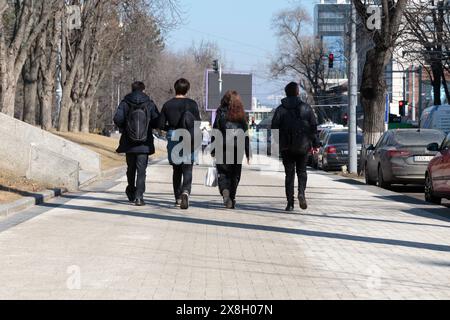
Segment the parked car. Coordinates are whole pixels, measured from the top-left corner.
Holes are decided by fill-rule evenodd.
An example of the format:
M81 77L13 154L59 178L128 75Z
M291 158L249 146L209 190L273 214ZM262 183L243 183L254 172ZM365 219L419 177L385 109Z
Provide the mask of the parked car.
M318 156L318 167L323 170L327 171L336 170L340 170L344 165L348 165L349 159L349 133L346 131L334 130L330 130L326 135L319 151ZM363 140L363 135L359 132L357 136L358 158L358 165L360 158Z
M421 129L398 129L387 131L380 139L376 146L371 145L367 147L367 155L364 168L365 172L366 183L370 185L377 185L382 188L388 188L392 184L425 184L425 174L429 162L433 159L437 152L428 150L427 146L432 143L436 143L440 144L445 139L445 135L441 130Z
M434 129L443 131L447 134L450 133L450 105L442 105L438 106L433 106L428 108L423 111L421 118L420 127L424 129Z
M348 132L348 128L344 128L343 126L339 127L332 127L321 130L318 135L318 140L322 145L330 132ZM319 153L314 154L310 153L309 156L309 161L308 165L309 165L315 169L319 169Z
M448 135L442 144L433 143L428 146L428 150L431 152L437 152L436 156L430 161L425 176L425 197L426 201L437 204L441 204L443 198L450 199L450 135Z

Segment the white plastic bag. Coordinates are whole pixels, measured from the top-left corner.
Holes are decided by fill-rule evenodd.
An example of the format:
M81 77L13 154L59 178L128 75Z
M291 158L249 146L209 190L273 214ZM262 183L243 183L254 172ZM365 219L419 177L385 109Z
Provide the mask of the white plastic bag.
M218 175L216 167L210 167L207 172L204 185L208 187L217 187L218 185Z

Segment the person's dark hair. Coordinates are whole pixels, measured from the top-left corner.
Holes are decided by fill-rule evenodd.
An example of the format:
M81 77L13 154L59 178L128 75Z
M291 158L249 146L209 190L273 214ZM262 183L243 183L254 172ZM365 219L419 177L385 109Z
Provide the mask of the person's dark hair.
M146 88L144 83L140 81L137 81L132 84L132 92L143 92Z
M190 88L190 84L189 81L183 78L181 78L175 82L174 88L175 88L176 95L185 95L189 92Z
M226 92L226 93L222 99L221 104L222 107L226 107L228 111L227 114L227 120L233 122L246 122L246 116L245 112L244 105L240 96L237 91L230 91Z
M286 96L290 97L294 97L299 95L299 85L295 82L290 82L285 88L285 90Z

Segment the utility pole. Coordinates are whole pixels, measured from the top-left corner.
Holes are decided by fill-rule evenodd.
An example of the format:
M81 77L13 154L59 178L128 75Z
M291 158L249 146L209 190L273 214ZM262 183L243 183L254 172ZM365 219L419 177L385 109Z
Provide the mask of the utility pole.
M352 2L351 42L350 65L350 69L349 80L350 84L349 89L349 136L349 173L357 173L358 169L358 161L357 138L357 121L356 112L358 101L358 60L356 44L356 23L357 15L355 6Z
M413 75L412 80L412 102L411 100L412 106L412 121L416 121L416 94L415 96L416 91L415 87L416 83L416 77L415 68L413 64L412 69L414 72L411 74Z

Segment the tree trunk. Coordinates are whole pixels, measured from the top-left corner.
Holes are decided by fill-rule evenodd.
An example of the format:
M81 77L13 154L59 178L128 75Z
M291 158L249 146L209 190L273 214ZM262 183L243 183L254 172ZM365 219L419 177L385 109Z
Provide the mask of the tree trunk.
M42 129L47 130L47 131L52 129L52 109L53 95L50 93L49 95L46 91L42 96L41 115L41 125Z
M441 97L441 89L442 85L441 78L442 80L443 69L441 64L436 62L433 62L431 66L433 78L432 82L434 99L434 105L440 105L442 104Z
M39 68L39 65L36 60L31 57L29 57L23 69L22 75L24 84L24 98L23 102L24 104L24 108L23 121L24 121L32 125L36 125L36 116L37 94L37 84Z
M5 72L3 76L1 87L2 91L0 104L2 109L0 111L12 117L14 117L15 98L17 82L14 76L13 70L15 68L9 64L5 64Z
M374 48L367 52L366 61L362 77L361 92L361 100L364 111L364 140L366 145L374 144L375 145L384 132L385 128L384 116L385 112L386 83L384 74L386 65L386 61L388 61L388 52Z
M92 104L91 106L89 99L83 100L85 99L83 99L80 104L81 118L81 132L85 133L89 133L90 131L90 116Z
M80 108L79 104L75 103L73 105L72 103L72 108L70 110L70 120L69 131L74 133L78 133L80 130Z
M71 107L71 101L70 92L67 91L69 90L63 90L63 92L61 102L61 108L59 118L58 130L62 132L67 132L69 129L69 115Z

